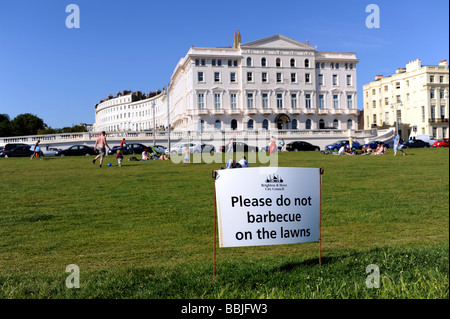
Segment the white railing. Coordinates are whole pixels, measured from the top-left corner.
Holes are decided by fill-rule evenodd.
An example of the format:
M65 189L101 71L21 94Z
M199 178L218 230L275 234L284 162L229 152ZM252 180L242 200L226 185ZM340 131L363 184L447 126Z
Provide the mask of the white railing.
M228 139L232 137L247 138L269 138L274 135L280 138L287 138L291 139L296 138L312 139L317 138L324 139L328 138L333 139L346 138L351 135L356 138L374 138L378 135L376 130L345 130L331 129L309 130L282 130L270 129L268 130L261 129L257 130L221 130L199 131L173 131L169 133L172 140L178 140L190 138L215 139L220 138L224 138ZM0 137L0 146L10 143L17 143L34 144L38 139L43 144L93 143L99 135L99 132L85 132L83 133L66 133L41 135L5 137ZM128 140L151 140L168 141L168 136L167 131L138 131L116 132L107 132L107 139L113 141L118 141L124 138Z

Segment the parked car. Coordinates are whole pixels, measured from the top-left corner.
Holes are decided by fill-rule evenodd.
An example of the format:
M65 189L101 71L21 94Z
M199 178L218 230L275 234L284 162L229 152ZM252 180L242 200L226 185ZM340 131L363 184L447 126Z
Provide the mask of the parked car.
M117 145L118 146L113 146L112 148L108 150L107 154L110 155L115 155L117 154L117 150L121 150L122 149L122 154L126 155L127 154L131 154L129 150L127 148L123 149L123 150L121 146Z
M34 152L30 150L30 146L25 144L17 146L16 147L7 149L0 152L0 157L6 157L4 158L11 157L22 157L31 156Z
M152 150L153 149L149 146L146 146L142 144L138 143L132 143L126 145L126 151L124 151L124 154L141 154L147 148L150 153Z
M215 147L213 145L207 144L201 144L202 153L215 153Z
M362 148L364 148L368 146L369 144L371 149L375 149L377 148L379 143L380 143L385 146L383 147L389 148L389 144L387 143L386 143L379 141L372 141L372 142L365 144L362 145Z
M309 143L304 141L296 141L288 143L287 142L286 149L288 151L320 151L320 147Z
M22 143L8 143L10 144L6 144L1 150L2 151L6 151L14 148L18 146L29 146L29 145Z
M245 143L241 142L233 142L233 152L258 152L259 150L259 148L255 146L250 146ZM228 148L228 145L224 146L221 146L221 152L227 152Z
M160 153L161 153L165 152L167 148L161 145L153 145L153 149Z
M348 147L349 143L349 140L341 140L327 146L326 145L325 150L332 151L337 151L342 147L340 146L347 145ZM353 140L352 146L352 150L361 149L361 146L358 142L354 141Z
M443 138L445 139L440 139L437 141L433 143L432 147L438 148L443 147L449 147L449 138Z
M74 145L64 150L60 150L55 153L55 156L78 156L83 155L87 156L92 155L96 155L96 152L93 147L88 146L84 145Z
M413 140L411 139L404 142L403 143L403 148L429 148L430 146L430 144L419 139L417 139Z
M47 149L42 151L41 149L41 152L43 156L56 156L56 153L62 149L54 148L47 148Z
M184 142L186 143L180 143L176 144L171 148L170 153L174 155L180 154L184 154L184 151L186 147L188 147L190 153L200 153L202 152L202 148L200 143L188 143ZM167 148L165 152L168 153L169 151Z

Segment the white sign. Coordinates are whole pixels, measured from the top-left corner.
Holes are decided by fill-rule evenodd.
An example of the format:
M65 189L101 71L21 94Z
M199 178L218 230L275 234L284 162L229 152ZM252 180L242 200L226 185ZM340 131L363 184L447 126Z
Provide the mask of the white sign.
M321 176L319 168L262 167L257 168L242 168L218 170L215 182L219 237L220 247L231 247L285 244L319 241L320 198L321 194Z

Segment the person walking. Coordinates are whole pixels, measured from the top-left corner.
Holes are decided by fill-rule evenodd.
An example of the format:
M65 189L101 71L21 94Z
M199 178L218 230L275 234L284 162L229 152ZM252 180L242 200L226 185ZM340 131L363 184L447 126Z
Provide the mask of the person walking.
M406 153L402 150L403 146L400 142L401 140L401 138L397 131L394 130L393 146L394 150L394 156L396 156L398 150L402 152L405 157L406 155Z
M106 132L104 131L102 131L101 135L97 138L95 144L94 149L98 150L99 154L97 155L93 161L94 166L96 161L99 157L100 159L100 163L99 167L102 167L103 160L105 155L106 155L106 147L108 147L108 149L111 149L107 143L106 138Z
M40 148L39 146L40 140L37 140L37 141L34 146L29 149L33 151L33 155L32 153L30 160L32 160L35 156L41 160L42 158L40 156Z

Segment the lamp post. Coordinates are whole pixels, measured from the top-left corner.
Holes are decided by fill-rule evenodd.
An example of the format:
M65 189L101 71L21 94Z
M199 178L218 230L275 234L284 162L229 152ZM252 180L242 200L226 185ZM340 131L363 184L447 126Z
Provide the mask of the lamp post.
M153 147L156 143L155 142L156 129L155 124L155 101L152 101L152 102L151 106L152 104L153 116Z
M163 88L163 94L166 95L167 99L167 118L168 140L168 149L170 153L171 144L170 133L170 114L169 97L169 84L166 89L165 85Z

